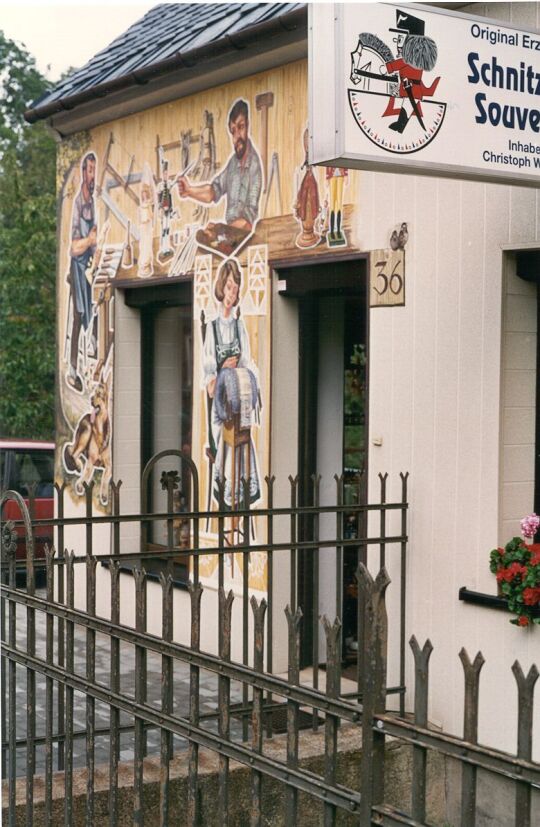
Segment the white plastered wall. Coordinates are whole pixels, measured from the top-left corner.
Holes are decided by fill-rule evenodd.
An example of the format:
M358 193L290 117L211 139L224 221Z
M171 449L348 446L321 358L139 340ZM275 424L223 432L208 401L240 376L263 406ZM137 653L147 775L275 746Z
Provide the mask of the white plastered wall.
M486 660L481 679L479 739L510 751L515 750L516 690L510 667L517 658L525 670L540 659L539 629L525 631L510 625L507 613L459 602L459 587L495 594L496 588L489 567L489 550L498 544L500 520L502 402L501 385L503 282L506 261L503 248L540 244L540 192L533 190L429 178L363 173L358 228L364 250L386 247L393 226L407 220L411 236L406 249L406 307L370 310L370 501L378 497L378 472L389 472L389 498L399 498L399 471L410 471L407 615L407 641L414 632L421 646L428 636L434 645L430 668L430 718L459 734L463 725L463 676L457 653L464 645L472 659L480 648ZM540 756L540 709L537 703L534 722L536 761ZM406 683L413 687L412 657L408 651ZM390 600L390 625L395 625L396 605ZM396 660L394 656L389 677L396 676ZM382 437L381 447L372 445L373 437ZM390 559L390 576L397 571ZM478 15L489 10L474 8Z
M502 354L501 443L499 542L501 546L512 536L519 535L521 518L531 512L534 499L536 394L537 300L537 285L517 277L515 257L509 254L506 258L503 285Z
M288 477L297 475L298 461L298 408L299 362L298 338L299 334L298 302L279 295L277 277L274 273L272 278L273 300L272 329L272 399L271 422L271 473L275 476L274 495L274 504L280 506L289 504L291 490ZM290 555L288 551L282 550L274 553L273 575L273 665L276 672L286 672L288 649L287 624L284 609L289 602L290 590ZM290 536L290 526L287 520L280 519L275 521L274 538L275 543L286 543Z
M122 513L136 513L140 511L141 441L141 330L140 311L125 304L123 292L120 293L115 304L115 384L113 462L113 479L123 481L120 493L121 509ZM121 549L132 543L139 543L139 525L135 523L126 523L121 526Z

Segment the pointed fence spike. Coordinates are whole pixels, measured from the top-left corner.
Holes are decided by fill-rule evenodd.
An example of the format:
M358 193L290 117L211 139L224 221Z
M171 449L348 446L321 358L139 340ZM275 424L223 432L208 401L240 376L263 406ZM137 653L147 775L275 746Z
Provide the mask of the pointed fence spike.
M47 560L53 560L56 554L56 550L54 546L55 545L48 546L50 545L46 543L44 547L44 552Z
M190 579L187 584L188 590L192 598L199 600L204 590L202 585L200 582L194 583Z
M298 625L304 615L301 608L298 606L293 614L288 603L285 608L284 612L289 623L293 624Z
M87 569L92 573L94 573L97 565L97 557L91 554L86 554L85 557Z
M519 661L516 660L512 666L512 670L519 687L524 686L534 686L539 676L539 672L536 664L532 664L527 675L525 675Z
M473 662L471 662L470 658L466 649L463 646L460 651L459 656L465 670L471 669L475 672L479 672L485 662L485 660L481 652L482 651L478 651Z
M415 636L416 635L412 635L409 644L414 654L415 660L422 658L424 658L427 662L433 650L433 646L429 638L425 641L424 645L421 649Z
M255 595L252 595L250 601L252 608L254 613L262 612L263 616L267 608L267 600L263 597L258 604Z

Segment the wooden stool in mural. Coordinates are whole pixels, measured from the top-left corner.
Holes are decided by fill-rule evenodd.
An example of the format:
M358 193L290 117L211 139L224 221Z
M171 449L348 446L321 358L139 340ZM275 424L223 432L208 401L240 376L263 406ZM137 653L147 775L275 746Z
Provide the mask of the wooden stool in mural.
M231 453L231 512L236 511L243 500L242 454L244 457L244 476L249 487L251 472L251 453L250 449L251 439L251 427L240 427L240 414L234 414L230 420L224 423L223 430L223 442L230 447ZM231 516L231 528L228 543L235 546L245 534L239 527L238 517ZM225 451L223 457L223 465L221 472L224 477ZM237 539L235 543L235 534Z

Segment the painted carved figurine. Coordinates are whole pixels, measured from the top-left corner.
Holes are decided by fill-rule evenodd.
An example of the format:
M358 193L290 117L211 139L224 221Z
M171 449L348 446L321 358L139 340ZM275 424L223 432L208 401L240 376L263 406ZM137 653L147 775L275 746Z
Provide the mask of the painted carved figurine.
M139 211L139 228L140 238L139 243L138 276L142 278L146 278L152 276L153 272L153 243L154 227L156 207L156 195L152 173L148 163L145 163L142 176Z
M160 244L158 258L162 259L166 259L172 256L174 252L170 242L170 222L173 215L172 191L169 179L168 161L162 157L161 162L161 180L158 185L157 195L158 197L158 205L161 216L161 223Z
M342 229L343 213L343 192L345 183L348 177L348 171L346 168L334 167L326 167L326 176L329 192L330 229L326 236L328 247L347 246L347 239Z
M314 247L320 241L321 235L315 231L315 223L321 210L317 181L309 164L308 153L308 146L309 134L307 128L303 136L303 142L305 154L305 160L302 168L305 168L305 173L298 191L294 208L294 212L302 227L302 232L296 237L296 246L303 248Z

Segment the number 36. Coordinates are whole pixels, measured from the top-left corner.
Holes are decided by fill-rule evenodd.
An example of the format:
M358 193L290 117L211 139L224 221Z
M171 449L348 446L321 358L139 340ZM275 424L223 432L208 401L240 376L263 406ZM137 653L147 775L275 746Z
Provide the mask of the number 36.
M390 275L385 272L385 267L389 264L387 260L375 262L375 266L379 271L376 277L378 283L373 285L373 289L377 292L380 297L389 291L394 295L398 295L403 290L403 277L397 272L403 262L397 261L394 266ZM379 282L381 283L379 287Z

